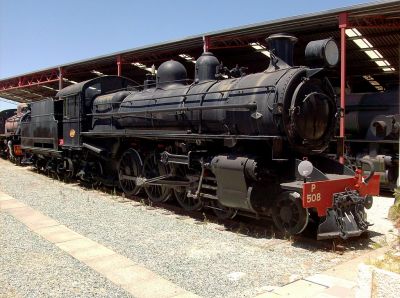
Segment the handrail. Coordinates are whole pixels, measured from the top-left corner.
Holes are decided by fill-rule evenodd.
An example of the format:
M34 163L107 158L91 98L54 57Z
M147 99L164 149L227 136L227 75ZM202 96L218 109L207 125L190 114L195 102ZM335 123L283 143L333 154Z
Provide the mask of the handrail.
M235 104L219 106L206 106L188 107L172 108L152 110L123 112L109 113L98 113L86 114L89 116L101 116L105 117L114 116L132 115L139 114L152 114L156 113L175 112L181 112L194 111L198 110L198 111L218 109L239 108L243 108L251 110L258 108L256 103L248 103L246 104Z
M256 86L252 87L248 87L238 88L229 89L214 91L208 91L204 92L187 94L177 95L173 95L165 96L154 98L146 98L142 100L154 100L171 98L182 97L195 96L211 94L222 93L236 91L240 91L252 89L259 89L263 88L267 89L268 92L272 92L275 91L275 86ZM106 103L94 104L94 106L102 105L115 104L121 104L124 102L110 102ZM120 107L129 108L132 106L125 106L121 105Z

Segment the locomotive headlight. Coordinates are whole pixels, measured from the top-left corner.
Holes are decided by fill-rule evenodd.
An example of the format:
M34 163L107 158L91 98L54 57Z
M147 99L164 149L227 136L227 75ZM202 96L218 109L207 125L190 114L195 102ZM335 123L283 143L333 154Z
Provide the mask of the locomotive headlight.
M305 178L309 177L313 171L313 166L311 162L307 160L304 160L300 162L298 166L298 171L300 175L301 176Z
M329 67L335 67L339 60L339 49L336 43L331 37L327 39L319 40L312 41L307 44L305 51L305 56L306 60L311 66L320 67L328 66Z

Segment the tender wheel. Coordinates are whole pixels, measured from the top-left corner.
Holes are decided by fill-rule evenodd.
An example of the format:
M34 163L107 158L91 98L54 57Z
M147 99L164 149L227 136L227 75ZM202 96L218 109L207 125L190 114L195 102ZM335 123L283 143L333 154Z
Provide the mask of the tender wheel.
M143 167L143 175L148 179L154 178L160 176L167 175L168 171L167 167L161 162L158 154L152 151L145 159ZM156 185L146 185L144 188L146 193L151 201L156 203L165 202L171 197L172 191L171 187Z
M187 211L197 211L202 209L204 204L202 200L200 198L198 199L191 198L187 196L187 188L185 187L177 187L175 188L174 189L174 194L176 198L177 201L182 208ZM186 178L187 172L187 168L184 166L176 166L174 169L175 175L184 179Z
M133 149L129 149L123 153L120 159L118 167L118 172L119 182L122 189L125 194L129 196L138 194L142 188L137 185L137 178L141 175L143 164L141 159L137 151Z
M22 157L18 156L19 157L15 157L12 162L17 165L20 166L21 166Z
M308 210L302 207L302 203L300 193L287 191L282 193L276 201L272 209L272 217L275 224L278 229L283 232L292 235L298 234L302 232L306 227L308 223L309 215Z
M233 219L237 214L238 210L233 208L226 207L220 204L217 200L213 200L212 203L212 209L215 215L220 219L224 220L229 219Z
M42 170L43 172L46 165L46 163L44 159L38 158L37 158L35 162L35 167L37 172L40 173Z

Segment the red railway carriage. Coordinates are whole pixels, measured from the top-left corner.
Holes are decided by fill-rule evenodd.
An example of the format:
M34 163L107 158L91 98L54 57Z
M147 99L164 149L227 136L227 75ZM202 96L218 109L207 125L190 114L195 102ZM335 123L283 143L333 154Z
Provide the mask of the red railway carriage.
M27 112L27 104L18 104L16 109L6 110L0 113L0 152L2 156L8 158L13 161L19 163L23 157L23 153L21 149L20 140L20 122L22 118Z

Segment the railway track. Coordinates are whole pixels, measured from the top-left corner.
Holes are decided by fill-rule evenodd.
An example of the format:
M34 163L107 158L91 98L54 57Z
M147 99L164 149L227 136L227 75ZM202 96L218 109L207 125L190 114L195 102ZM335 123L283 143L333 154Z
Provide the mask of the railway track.
M275 238L279 240L290 242L295 246L304 247L321 250L334 252L339 254L343 254L348 249L355 246L357 240L353 239L346 241L339 239L316 240L316 232L317 224L310 223L308 227L299 235L292 236L287 235L275 229L272 219L264 217L260 219L252 218L238 214L234 219L221 219L212 212L211 208L207 206L202 211L188 211L179 206L177 202L172 198L166 202L162 203L157 203L150 201L145 195L137 195L128 197L122 192L103 187L102 192L110 193L111 190L113 194L125 199L119 203L126 204L134 203L140 205L144 205L151 210L166 210L162 214L188 217L194 220L196 224L203 224L212 223L218 225L220 230L224 230L236 233L243 237L264 238ZM360 239L366 239L368 234L364 234ZM283 242L277 242L278 245Z
M127 197L123 192L115 188L102 185L91 185L77 179L65 181L55 175L38 171L33 166L30 170L35 172L45 174L48 178L59 180L68 184L75 184L86 189L94 189L118 197L118 202L122 204L135 204L139 206L145 206L150 210L164 210L160 212L166 215L174 215L178 217L188 217L194 220L196 224L203 224L212 223L217 225L219 230L224 230L236 233L242 237L265 238L269 239L274 238L282 241L277 241L276 246L285 241L289 242L295 246L318 250L329 251L342 254L347 250L359 246L357 242L366 242L363 240L368 239L368 233L364 233L361 237L347 240L338 239L316 240L316 229L318 225L310 222L307 228L299 235L292 236L286 235L275 228L271 218L264 217L259 219L246 216L242 216L239 212L233 219L221 219L212 212L212 207L206 206L202 211L188 211L183 209L172 196L167 202L161 203L152 202L143 194L136 195Z

